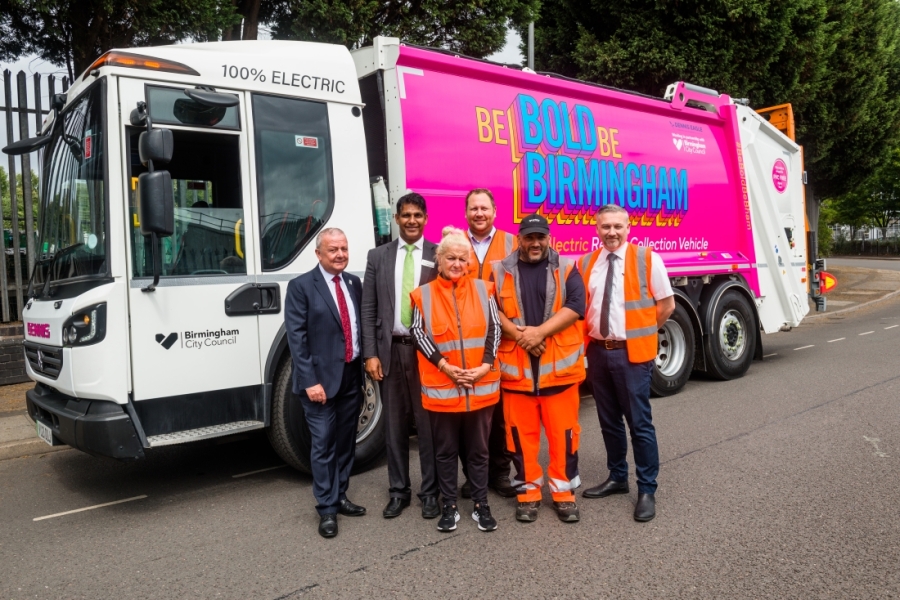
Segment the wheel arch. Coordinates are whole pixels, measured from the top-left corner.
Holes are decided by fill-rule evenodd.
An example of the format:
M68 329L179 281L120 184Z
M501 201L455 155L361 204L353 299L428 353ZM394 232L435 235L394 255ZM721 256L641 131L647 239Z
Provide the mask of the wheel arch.
M265 366L264 377L263 384L271 384L274 382L277 370L284 356L289 353L286 332L286 325L282 323L275 336L269 350Z
M694 332L694 363L692 367L692 371L704 371L706 368L706 363L705 355L703 351L703 338L704 332L708 330L705 326L697 309L696 303L692 300L685 291L675 286L673 289L676 303L684 307L689 316Z

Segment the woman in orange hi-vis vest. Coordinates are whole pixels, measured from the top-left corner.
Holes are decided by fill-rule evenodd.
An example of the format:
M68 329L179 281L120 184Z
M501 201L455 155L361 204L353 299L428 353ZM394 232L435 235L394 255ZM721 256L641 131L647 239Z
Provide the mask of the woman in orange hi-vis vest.
M455 530L460 517L457 505L457 474L461 437L466 456L474 506L472 516L481 531L493 531L498 527L487 502L488 464L488 441L494 404L498 403L500 375L496 358L501 333L492 283L466 276L470 245L462 231L447 227L436 252L439 278L412 291L413 313L410 330L419 351L418 361L423 407L429 410L439 485L443 498L443 508L438 530L447 532Z

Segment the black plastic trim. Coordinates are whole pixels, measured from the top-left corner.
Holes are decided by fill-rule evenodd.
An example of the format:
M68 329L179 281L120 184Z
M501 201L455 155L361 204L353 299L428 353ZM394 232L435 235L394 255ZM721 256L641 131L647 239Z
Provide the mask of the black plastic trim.
M93 400L80 400L58 392L38 382L35 388L26 392L26 403L28 414L36 421L40 421L52 430L54 438L72 447L95 456L103 456L122 460L144 458L144 450L136 428L136 420L123 406L111 401Z

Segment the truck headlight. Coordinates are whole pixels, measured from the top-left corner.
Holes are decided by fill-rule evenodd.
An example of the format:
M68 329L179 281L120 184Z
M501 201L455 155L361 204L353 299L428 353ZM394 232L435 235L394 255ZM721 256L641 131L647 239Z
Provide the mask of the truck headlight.
M80 310L67 319L63 326L63 342L65 346L81 346L94 344L104 340L106 331L106 314L107 304L103 302Z

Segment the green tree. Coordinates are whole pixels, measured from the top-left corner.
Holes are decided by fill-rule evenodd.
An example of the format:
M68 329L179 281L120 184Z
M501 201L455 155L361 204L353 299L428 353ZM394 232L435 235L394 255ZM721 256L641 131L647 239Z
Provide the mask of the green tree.
M525 26L532 18L541 0L424 0L417 2L409 2L366 0L287 0L266 5L263 12L268 13L274 38L308 40L343 44L351 49L371 44L373 37L380 35L399 37L411 43L444 48L480 58L500 50L505 44L508 25Z
M3 228L7 229L11 229L11 205L8 172L0 165L0 203L2 207ZM22 179L22 174L17 174L16 179L17 183L16 187L17 209L20 224L20 228L24 233L25 221L25 205L23 201L24 195ZM35 222L33 226L37 226L39 199L38 189L39 185L39 179L37 174L33 171L31 172L32 214Z
M886 228L900 217L900 146L891 152L889 158L867 179L857 188L834 199L836 222L858 227L864 224L881 230L882 238L886 237Z
M169 44L190 38L200 41L218 40L222 31L240 22L241 17L231 0L0 0L0 60L15 60L24 55L35 54L55 65L65 66L71 79L82 72L97 58L109 49Z
M886 150L897 144L900 125L900 7L896 0L743 0L662 2L655 0L544 0L536 27L536 68L659 96L668 84L681 79L750 100L755 107L791 102L794 106L798 143L804 146L810 185L806 195L814 200L838 196L858 186L878 165Z

